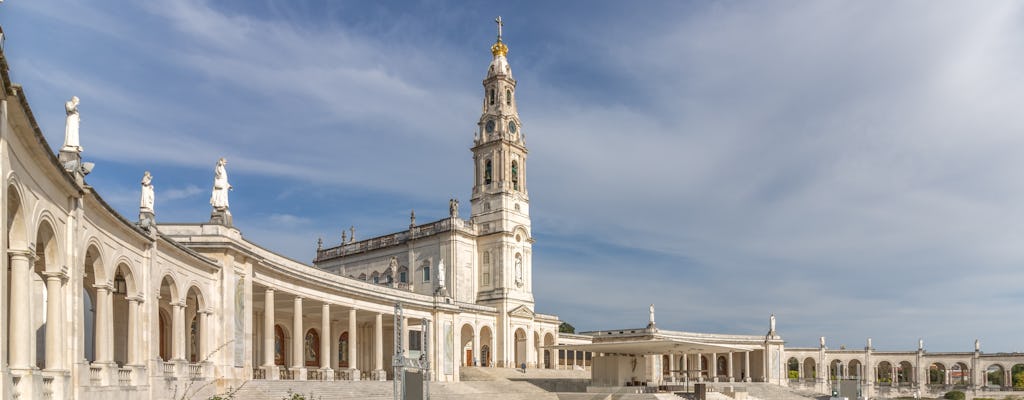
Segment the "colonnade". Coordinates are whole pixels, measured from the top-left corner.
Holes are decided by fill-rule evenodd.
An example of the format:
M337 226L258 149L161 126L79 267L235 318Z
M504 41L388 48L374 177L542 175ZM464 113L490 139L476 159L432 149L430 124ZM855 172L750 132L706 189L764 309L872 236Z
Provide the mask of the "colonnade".
M699 353L671 356L667 357L669 364L667 368L670 374L666 374L672 382L683 378L689 380L701 382L705 381L718 382L722 381L727 382L751 382L750 351L742 351L742 366L738 372L735 361L737 352L717 353ZM719 361L720 356L725 359L725 363L720 366Z

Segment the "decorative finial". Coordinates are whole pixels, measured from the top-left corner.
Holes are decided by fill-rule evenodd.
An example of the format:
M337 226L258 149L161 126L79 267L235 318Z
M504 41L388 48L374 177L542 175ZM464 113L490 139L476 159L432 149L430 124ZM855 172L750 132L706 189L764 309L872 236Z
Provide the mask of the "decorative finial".
M649 326L654 326L655 324L655 309L654 304L650 304L649 309Z
M497 23L498 34L496 43L491 47L492 54L496 57L501 56L506 56L508 52L508 48L502 41L502 29L504 22L502 18L499 16L495 19L496 25Z
M349 237L350 242L355 242L355 237L356 237L355 233L355 229L354 226L350 226L350 239Z
M918 345L918 350L923 350L924 348L923 343L923 339L921 338L919 338Z
M774 336L776 332L776 318L774 313L773 312L770 316L770 329L769 333Z
M409 227L411 228L415 227L416 223L416 218L414 209L411 209L410 216L410 223Z
M342 231L341 240L341 244L344 245L347 241L347 231L343 229Z
M823 336L821 336L819 340L820 346L820 347L824 348L825 346L825 337Z
M870 338L867 338L867 342L866 347L868 349L872 349L872 338L868 337Z
M497 41L501 43L502 36L503 20L501 16L498 16L495 20L495 21L497 25Z
M318 251L322 249L323 244L323 240L321 236L317 241L317 249Z
M977 339L975 341L975 350L976 352L980 351L980 341L981 340Z

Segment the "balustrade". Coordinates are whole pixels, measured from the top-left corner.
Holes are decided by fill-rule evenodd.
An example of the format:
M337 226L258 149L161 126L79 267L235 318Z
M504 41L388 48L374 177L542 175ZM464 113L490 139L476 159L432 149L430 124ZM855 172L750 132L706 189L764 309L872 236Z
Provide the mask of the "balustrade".
M102 382L103 368L100 366L89 366L90 376L90 384L93 386L101 386Z
M282 368L280 371L280 380L294 380L295 376L294 371L286 368Z
M120 386L132 386L132 372L133 372L131 368L118 368L118 382Z
M175 377L174 376L175 368L175 364L170 362L164 362L163 365L163 374L165 378Z
M341 380L345 381L352 380L352 375L350 371L351 370L344 369L346 370L335 370L334 373L334 378L336 381Z
M45 400L51 400L53 397L53 386L54 376L42 376L42 398Z
M253 379L256 380L263 380L267 379L266 376L266 370L265 370L261 367L254 367L253 370Z
M309 380L317 381L321 381L325 379L324 372L321 370L311 369L312 370L307 370L307 375L306 379Z
M20 395L21 391L20 385L22 378L18 375L12 375L12 400L16 400L20 399Z
M188 374L189 378L194 380L202 378L203 374L202 373L202 364L188 364Z

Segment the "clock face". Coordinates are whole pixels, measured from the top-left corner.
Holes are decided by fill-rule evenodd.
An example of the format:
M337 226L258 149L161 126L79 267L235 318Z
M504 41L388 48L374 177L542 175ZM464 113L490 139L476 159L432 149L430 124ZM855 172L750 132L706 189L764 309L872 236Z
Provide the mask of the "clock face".
M489 120L486 124L485 126L486 132L490 133L494 133L493 132L495 128L495 124L493 120Z
M509 121L508 125L508 129L510 133L515 134L517 129L517 127L514 121Z

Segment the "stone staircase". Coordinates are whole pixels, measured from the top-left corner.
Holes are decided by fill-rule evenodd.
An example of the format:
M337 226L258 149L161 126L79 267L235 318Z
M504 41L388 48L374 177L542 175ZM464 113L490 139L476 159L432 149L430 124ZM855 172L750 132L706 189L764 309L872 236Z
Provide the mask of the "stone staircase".
M712 385L716 391L722 391L725 386L732 386L738 388L746 388L748 399L755 400L802 400L827 399L828 397L815 393L800 391L772 384L764 383L717 383Z

